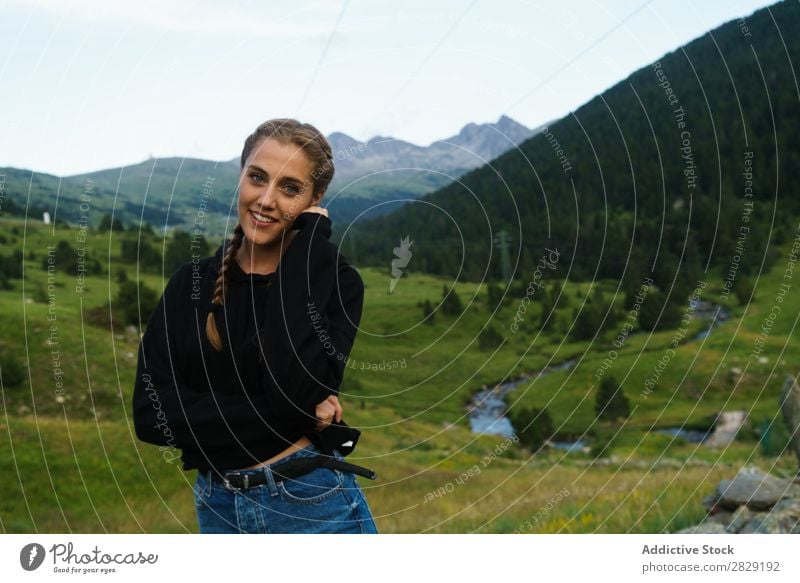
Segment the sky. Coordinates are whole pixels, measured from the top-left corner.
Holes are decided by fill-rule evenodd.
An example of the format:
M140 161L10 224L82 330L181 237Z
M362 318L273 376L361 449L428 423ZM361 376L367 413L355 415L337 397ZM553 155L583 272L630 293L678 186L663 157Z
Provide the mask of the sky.
M560 0L357 1L315 0L268 1L248 0L3 0L0 15L0 165L68 175L138 163L148 158L173 156L225 160L239 156L245 138L264 120L289 116L313 124L326 135L338 130L364 142L377 135L402 139L423 146L456 134L465 124L495 122L503 113L532 128L564 116L641 67L723 23L774 3L754 0L617 0L613 2Z

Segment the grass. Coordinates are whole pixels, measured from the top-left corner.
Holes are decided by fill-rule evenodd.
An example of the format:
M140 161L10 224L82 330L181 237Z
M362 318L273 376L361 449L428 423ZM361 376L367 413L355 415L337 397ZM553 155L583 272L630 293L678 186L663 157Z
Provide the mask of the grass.
M591 288L587 283L568 283L565 290L570 302L555 330L545 334L509 331L519 304L516 299L492 315L485 305L486 287L468 283L454 284L466 309L461 318L437 313L433 326L421 322L420 301L439 302L445 280L422 274L406 272L389 295L389 270L361 269L366 286L364 317L341 392L348 423L364 431L352 460L377 470L379 481L360 479L382 532L670 532L697 522L703 517L702 500L722 478L731 477L744 463L787 474L797 463L788 452L777 458L762 458L756 441L746 435L721 451L648 432L650 428L701 422L720 410L746 409L755 422L778 415L778 395L786 373L796 373L798 348L794 326L800 310L800 294L788 294L766 341L762 362L750 355L784 276L780 264L759 279L755 299L748 307L731 306L732 317L704 340L679 346L649 393L643 390L676 331L630 335L605 374L617 377L635 412L624 424L597 424L593 408L598 372L612 347L613 329L592 341L566 342L563 325ZM48 246L63 238L75 245L77 230L59 230L52 236L50 227L0 220L0 231L6 238L2 253L25 246L25 279L0 292L0 355L14 355L25 367L26 381L15 387L3 385L0 451L8 477L0 488L0 528L7 533L56 532L195 532L192 490L194 472L182 473L178 460L170 464L157 448L137 441L128 418L140 329L104 328L89 324L87 313L117 295L116 271L87 278L85 293L76 294L74 277L59 273L54 291L59 363L64 383L63 393L56 391L48 305L33 292L47 281L40 264ZM614 433L610 462L595 464L586 454L545 451L533 455L518 444L508 446L501 437L471 434L465 404L477 388L576 357L576 366L521 383L507 401L512 407L547 406L559 433ZM86 247L105 263L110 250L112 268L120 266L118 240L90 231ZM480 351L477 334L489 321L507 340L497 351ZM140 277L153 289L161 290L167 278L144 272ZM719 299L721 281L709 280L703 295ZM525 319L538 323L538 304L533 301ZM613 295L614 282L601 282L607 298ZM688 338L705 326L693 321ZM136 278L136 266L124 265L130 278Z

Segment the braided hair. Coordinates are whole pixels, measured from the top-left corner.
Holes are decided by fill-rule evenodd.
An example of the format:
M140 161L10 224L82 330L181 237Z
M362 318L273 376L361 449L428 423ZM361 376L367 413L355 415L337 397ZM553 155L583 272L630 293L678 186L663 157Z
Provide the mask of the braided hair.
M313 166L311 176L313 184L313 195L323 196L334 176L334 170L332 149L328 141L314 126L289 118L277 118L263 123L245 140L239 168L243 169L253 150L266 139L275 139L281 142L294 144L301 147ZM227 273L244 239L244 230L241 224L237 224L230 240L226 241L221 263L218 269L212 301L212 308L208 315L206 325L206 335L211 345L219 352L223 350L222 340L216 325L214 313L224 306Z

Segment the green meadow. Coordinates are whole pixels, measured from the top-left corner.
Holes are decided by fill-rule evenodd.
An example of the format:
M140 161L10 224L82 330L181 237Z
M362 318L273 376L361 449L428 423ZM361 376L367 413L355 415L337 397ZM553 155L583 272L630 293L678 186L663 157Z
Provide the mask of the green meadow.
M389 294L390 269L359 269L367 287L363 317L341 393L347 423L363 430L358 449L347 459L375 469L378 481L359 478L382 533L438 532L637 533L673 532L703 518L702 500L721 479L731 477L747 463L783 476L797 471L794 454L763 455L757 430L765 420L781 422L777 399L787 374L798 373L798 341L795 329L800 308L800 279L786 280L788 243L774 269L755 280L755 297L747 306L721 297L721 275L709 275L701 297L724 305L732 316L704 339L686 341L670 351L676 330L631 334L618 349L612 343L623 321L589 341L569 341L571 315L593 290L591 283L567 281L563 291L570 304L558 309L555 328L541 334L534 325L510 331L520 303L515 297L493 312L487 308L487 286L461 282L453 285L465 309L457 316L437 311L432 324L423 322L422 301L438 304L450 280L408 271ZM0 457L6 478L0 487L0 528L7 533L59 532L164 533L196 532L192 487L196 472L183 472L170 451L137 441L129 415L140 327L126 327L116 305L119 269L160 293L170 274L140 271L121 260L120 236L89 230L85 248L104 266L104 272L87 277L82 290L76 291L76 277L59 270L51 297L47 297L46 247L65 239L75 248L79 230L0 218L1 256L22 250L25 277L10 279L9 289L0 290L0 346L3 414L0 420ZM521 382L506 398L511 408L547 408L558 434L607 443L603 456L545 448L536 452L505 438L471 433L467 405L475 390L575 358L575 366ZM714 449L651 431L657 428L702 425L720 411L747 410L750 421L729 447ZM630 403L631 413L625 421L596 421L595 399L599 371L616 378ZM481 348L477 337L490 324L506 339L497 348ZM594 283L626 318L615 281ZM693 339L708 324L692 319L683 340ZM540 303L531 301L523 318L538 324ZM789 281L792 290L778 301L779 286ZM656 369L659 377L650 391L644 388ZM105 307L112 301L114 326ZM760 336L764 349L752 355Z

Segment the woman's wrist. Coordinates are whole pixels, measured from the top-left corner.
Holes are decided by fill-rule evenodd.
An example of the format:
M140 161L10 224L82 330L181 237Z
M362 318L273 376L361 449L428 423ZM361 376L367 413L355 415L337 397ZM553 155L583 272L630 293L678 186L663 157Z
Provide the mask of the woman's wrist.
M320 213L306 211L299 214L292 225L293 230L302 230L311 232L329 238L332 232L332 224L330 218Z

